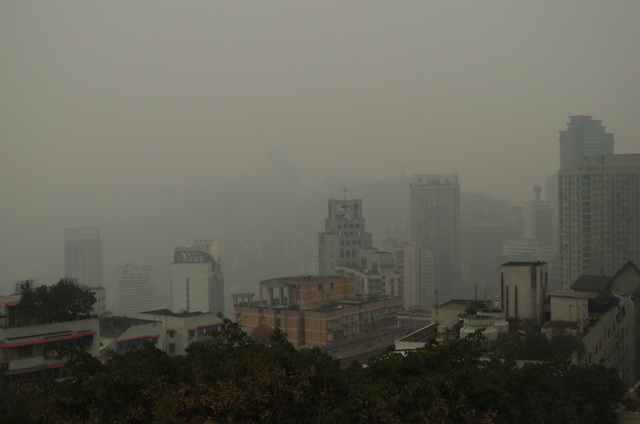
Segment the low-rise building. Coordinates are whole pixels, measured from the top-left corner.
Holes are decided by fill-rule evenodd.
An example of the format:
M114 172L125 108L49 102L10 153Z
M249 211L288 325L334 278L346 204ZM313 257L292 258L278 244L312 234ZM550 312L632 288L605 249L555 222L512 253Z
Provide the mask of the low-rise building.
M34 325L30 325L29 320L21 319L17 312L19 298L13 297L0 296L0 324L0 374L6 381L13 382L26 375L58 378L62 376L61 372L64 365L64 360L57 359L55 353L46 351L48 346L57 345L71 346L90 352L92 356L98 357L100 353L99 330L99 320L94 318Z
M259 326L278 327L287 334L287 338L296 348L322 346L373 334L387 328L397 327L396 313L402 309L402 298L375 295L370 297L356 295L357 283L354 279L342 276L329 277L294 277L273 279L259 282L260 294L258 301L254 301L255 294L249 293L233 294L235 320L250 334ZM263 298L265 290L267 298Z
M222 330L223 324L222 319L212 313L193 312L175 313L167 309L163 309L139 313L136 318L122 317L110 317L103 319L103 345L115 351L121 353L149 342L171 355L182 355L191 343L213 341L209 335L210 332Z

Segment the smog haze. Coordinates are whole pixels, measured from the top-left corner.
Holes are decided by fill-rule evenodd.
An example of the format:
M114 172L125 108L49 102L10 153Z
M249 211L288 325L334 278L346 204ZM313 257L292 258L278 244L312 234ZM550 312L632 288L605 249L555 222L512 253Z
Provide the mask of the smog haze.
M592 0L517 2L486 1L410 2L164 2L4 2L0 7L0 248L0 283L6 285L24 278L43 278L52 283L64 273L62 228L100 225L104 246L106 287L115 289L117 268L129 262L153 265L161 287L175 248L197 238L219 238L230 284L245 288L270 270L233 282L234 270L249 266L239 259L256 239L290 230L311 246L323 226L327 198L343 195L340 189L348 186L348 196L364 199L364 215L374 223L405 219L408 206L408 174L458 172L462 191L473 190L515 203L531 199L533 186L558 170L558 131L565 130L569 115L591 115L615 135L615 153L637 152L640 138L638 70L640 66L640 3L634 0L606 2ZM374 180L387 184L377 200Z

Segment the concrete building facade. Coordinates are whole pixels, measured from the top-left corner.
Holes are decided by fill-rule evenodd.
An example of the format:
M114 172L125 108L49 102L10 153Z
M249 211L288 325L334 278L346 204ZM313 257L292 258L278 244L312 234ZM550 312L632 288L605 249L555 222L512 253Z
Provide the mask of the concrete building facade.
M412 176L410 187L411 203L411 240L422 243L423 248L430 250L434 258L434 264L435 288L438 292L438 301L446 301L455 297L461 291L460 218L460 188L457 174L441 174L437 175L417 174Z
M131 316L139 312L146 311L153 309L155 305L154 298L155 275L150 266L142 266L132 263L119 268L119 285L120 307L120 315Z
M224 291L224 282L219 254L219 243L214 240L197 240L185 247L179 247L175 248L174 261L169 266L169 275L171 287L171 310L176 313L191 312L212 312L216 314L225 312Z
M365 221L362 211L362 199L347 200L346 198L342 200L330 199L328 203L328 216L325 220L325 231L318 235L318 248L319 276L325 276L334 275L335 266L359 266L359 249L372 247L372 235L366 232Z
M339 266L335 268L335 274L355 279L357 283L356 295L385 295L395 297L400 297L400 288L401 280L400 275L395 268L395 263L394 256L391 252L382 251L376 248L364 248L360 250L360 257L359 266Z
M619 155L593 156L585 157L581 167L577 169L559 172L559 250L561 281L564 290L585 271L607 275L612 275L628 261L640 262L640 153Z
M208 334L213 331L220 331L223 326L222 319L211 313L192 312L182 313L174 313L165 309L137 313L137 319L131 319L127 317L109 317L104 320L102 335L104 344L115 352L123 353L133 348L139 347L149 342L170 355L184 355L187 347L193 343L205 343L214 341Z
M504 311L508 320L516 320L542 324L545 316L544 305L547 292L547 282L548 276L547 263L538 261L539 262L510 262L503 264L499 267L500 277L500 309Z
M52 323L46 324L32 325L31 320L22 316L18 312L19 297L0 296L0 324L0 376L8 382L16 382L24 376L60 378L65 361L58 359L54 353L45 351L48 345L57 345L72 346L91 353L95 357L100 356L99 322L97 318Z

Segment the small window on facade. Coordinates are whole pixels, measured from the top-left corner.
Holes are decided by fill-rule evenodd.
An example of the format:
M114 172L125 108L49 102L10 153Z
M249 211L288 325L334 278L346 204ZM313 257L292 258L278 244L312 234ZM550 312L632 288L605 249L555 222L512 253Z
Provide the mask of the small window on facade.
M176 350L175 347L176 345L172 343L170 343L169 346L169 353L172 355L174 355Z
M189 330L189 337L192 338L195 336L195 330Z
M331 289L334 289L334 283L331 283L330 285Z
M322 285L318 285L318 290L321 291L322 289Z

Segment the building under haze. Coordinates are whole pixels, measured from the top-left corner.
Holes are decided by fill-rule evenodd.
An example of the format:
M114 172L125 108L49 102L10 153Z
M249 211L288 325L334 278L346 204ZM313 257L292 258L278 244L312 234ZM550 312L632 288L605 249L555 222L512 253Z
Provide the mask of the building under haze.
M337 343L350 341L362 345L362 336L379 336L384 331L385 336L398 327L396 315L402 308L402 298L380 295L374 299L356 295L357 283L355 279L342 276L308 277L286 277L260 281L258 301L253 293L244 293L232 294L235 320L256 341L268 344L268 337L276 327L280 328L294 347L323 347Z
M72 228L64 229L65 276L78 282L79 284L92 287L99 287L103 285L103 265L102 244L99 227Z
M410 186L411 202L411 237L413 241L421 242L422 249L429 250L433 256L435 288L437 292L438 302L443 302L451 299L459 294L461 287L460 226L460 190L457 174L446 174L432 175L420 174L413 175Z
M362 214L362 199L356 199L348 200L346 198L342 200L329 199L328 204L328 216L325 220L325 231L318 235L319 272L320 276L334 275L334 267L339 266L356 266L360 263L359 254L360 249L372 247L372 234L365 232L365 220Z
M129 316L134 316L136 313L150 310L154 308L154 284L155 276L153 271L150 266L139 266L136 264L129 264L119 268L119 285L120 307L120 315Z
M176 247L174 255L174 261L169 266L169 274L171 289L171 310L176 313L191 312L212 312L216 314L225 312L224 291L224 282L219 254L219 243L215 240L197 240L184 247Z
M602 126L602 120L592 120L592 116L580 115L570 117L570 121L567 125L567 130L559 132L560 154L560 170L571 170L579 168L582 162L582 157L586 155L612 155L614 152L614 134L610 134L605 132L606 127Z
M623 155L601 155L584 157L581 168L559 172L559 249L562 289L566 290L579 276L587 271L592 274L612 275L628 261L640 262L640 154L625 154Z

